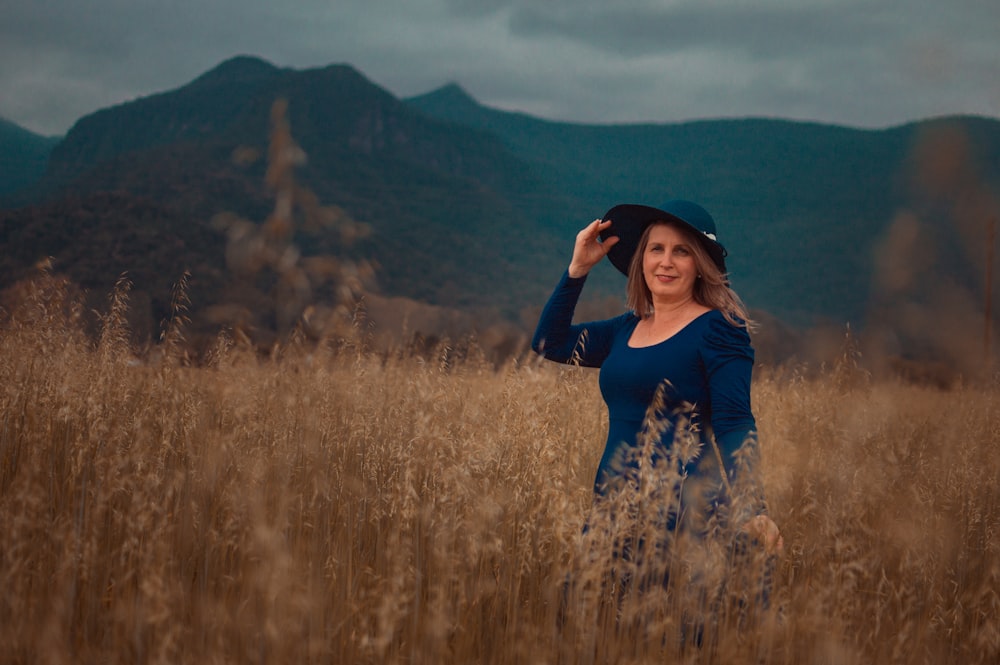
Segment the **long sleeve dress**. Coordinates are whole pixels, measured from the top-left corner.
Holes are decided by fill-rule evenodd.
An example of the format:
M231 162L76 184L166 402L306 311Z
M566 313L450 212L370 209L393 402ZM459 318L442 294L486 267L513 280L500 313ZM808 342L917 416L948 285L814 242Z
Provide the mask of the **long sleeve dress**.
M632 347L627 344L639 319L632 311L608 320L572 324L573 314L586 278L571 278L566 271L543 310L531 346L548 360L600 368L599 386L608 410L609 426L605 448L596 473L594 494L602 496L637 465L636 457L643 431L653 431L658 456L673 459L684 480L678 506L667 528L674 529L681 513L697 514L696 522L683 522L695 530L730 499L727 490L743 480L751 500L743 502L739 513L763 513L763 495L752 474L757 429L750 405L750 384L754 354L745 328L734 326L717 309L705 312L667 340L649 347ZM695 443L696 455L677 455L673 448L686 439ZM727 477L724 481L718 461L723 459ZM655 429L649 430L651 420L655 421ZM719 449L713 447L712 436Z

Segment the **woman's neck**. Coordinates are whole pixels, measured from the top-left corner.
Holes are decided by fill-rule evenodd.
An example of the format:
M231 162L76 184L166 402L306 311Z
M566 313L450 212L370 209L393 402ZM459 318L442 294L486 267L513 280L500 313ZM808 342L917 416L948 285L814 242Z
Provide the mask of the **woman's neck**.
M688 300L654 304L653 312L638 322L628 342L629 346L636 348L650 346L662 342L676 334L694 320L711 309L698 303L693 298Z
M692 296L681 300L674 300L654 302L652 310L646 317L654 323L664 322L665 323L685 318L702 313L708 309L710 309L698 303Z

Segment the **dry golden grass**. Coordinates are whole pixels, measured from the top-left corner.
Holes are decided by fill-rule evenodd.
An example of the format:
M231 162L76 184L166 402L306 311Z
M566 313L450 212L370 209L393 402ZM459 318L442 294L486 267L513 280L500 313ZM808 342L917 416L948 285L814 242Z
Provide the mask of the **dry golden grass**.
M135 363L121 326L124 298L118 298L96 346L81 334L73 304L60 301L57 284L39 288L0 330L0 659L5 662L549 663L644 662L763 663L995 663L1000 655L1000 464L995 386L942 391L871 382L847 364L810 380L794 374L759 376L754 393L771 514L783 528L787 551L777 568L771 611L725 603L706 626L704 644L681 638L683 619L703 611L678 584L619 603L609 602L605 553L581 532L606 423L594 372L527 361L497 369L473 356L456 361L445 347L432 360L296 347L266 359L222 341L205 367L184 366L172 341L158 363Z

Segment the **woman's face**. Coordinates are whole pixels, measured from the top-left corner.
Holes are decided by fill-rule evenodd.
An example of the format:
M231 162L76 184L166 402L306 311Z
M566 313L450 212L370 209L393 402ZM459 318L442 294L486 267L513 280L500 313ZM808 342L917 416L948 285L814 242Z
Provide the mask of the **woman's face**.
M648 240L643 253L643 276L654 301L678 301L692 298L698 272L692 248L688 239L680 230L666 224L656 224L650 228Z

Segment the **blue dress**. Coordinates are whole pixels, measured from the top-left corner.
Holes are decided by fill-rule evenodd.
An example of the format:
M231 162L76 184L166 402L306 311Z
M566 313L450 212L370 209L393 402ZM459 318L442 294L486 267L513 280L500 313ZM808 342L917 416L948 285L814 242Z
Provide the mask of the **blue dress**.
M746 329L730 324L718 310L711 310L697 317L679 332L659 344L638 348L627 345L639 319L632 311L608 320L572 325L573 314L586 278L571 278L566 271L543 310L531 346L549 360L600 368L599 387L608 409L609 427L605 448L595 476L594 493L600 497L634 466L642 432L652 419L658 424L652 436L659 455L672 458L679 467L686 486L680 499L681 511L693 508L696 500L702 520L728 500L726 487L734 487L741 478L749 483L750 502L741 511L763 512L761 489L751 475L756 448L756 427L750 404L750 384L754 355ZM675 442L694 439L698 452L693 458L685 454L678 459ZM723 459L727 480L723 480L718 460ZM659 404L650 409L660 390ZM713 449L712 435L719 451Z

